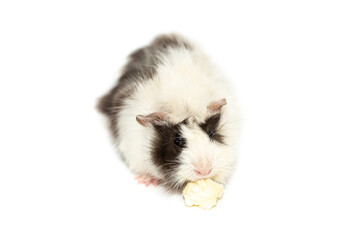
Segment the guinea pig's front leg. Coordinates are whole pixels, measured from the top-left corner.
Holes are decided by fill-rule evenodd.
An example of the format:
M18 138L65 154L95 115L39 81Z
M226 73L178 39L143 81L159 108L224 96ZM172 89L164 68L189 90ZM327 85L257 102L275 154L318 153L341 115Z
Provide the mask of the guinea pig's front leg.
M147 188L150 184L152 184L156 186L158 183L158 179L152 177L146 174L142 175L137 175L135 178L136 181L137 179L138 184L145 184Z

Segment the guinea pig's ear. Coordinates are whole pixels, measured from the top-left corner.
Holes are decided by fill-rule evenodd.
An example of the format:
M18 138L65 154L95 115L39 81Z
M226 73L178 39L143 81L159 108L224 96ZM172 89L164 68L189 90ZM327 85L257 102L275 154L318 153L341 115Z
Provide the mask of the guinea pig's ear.
M167 119L168 118L168 114L164 112L155 112L148 115L137 115L136 118L137 122L141 124L142 126L146 126L150 124L155 124L160 125L164 123Z
M209 104L207 108L212 112L219 112L223 106L227 104L227 102L225 98L221 99L217 101L213 101Z

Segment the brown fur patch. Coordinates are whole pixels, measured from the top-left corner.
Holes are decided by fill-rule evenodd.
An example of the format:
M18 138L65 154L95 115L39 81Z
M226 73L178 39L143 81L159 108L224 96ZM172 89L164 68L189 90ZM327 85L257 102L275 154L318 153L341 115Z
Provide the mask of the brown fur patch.
M152 162L163 170L164 175L164 179L161 179L160 183L167 189L172 192L179 192L183 189L183 185L176 185L176 180L174 175L181 163L178 158L181 153L187 144L186 139L181 138L181 125L185 124L186 120L174 125L167 124L161 125L154 125L155 135L152 143L151 150ZM175 142L175 138L179 138L183 141L183 145L176 146Z
M165 170L169 170L179 165L178 157L184 147L180 147L175 145L174 141L175 137L180 136L181 132L180 124L173 125L165 124L163 125L154 125L155 133L155 137L153 140L151 152L153 162L158 166Z
M204 123L199 124L200 127L204 130L206 134L210 136L211 140L214 140L218 142L224 144L223 137L224 136L219 133L219 125L221 116L221 112L217 114L213 115L207 119L206 119ZM212 132L212 138L210 135Z

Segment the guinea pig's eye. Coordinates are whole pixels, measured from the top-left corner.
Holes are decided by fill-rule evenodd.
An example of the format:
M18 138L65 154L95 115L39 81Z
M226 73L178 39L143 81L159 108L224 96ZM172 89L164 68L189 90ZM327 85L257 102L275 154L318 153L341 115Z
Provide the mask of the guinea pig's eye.
M214 135L213 131L209 130L208 129L208 134L210 139L213 139Z
M174 139L174 144L179 147L183 147L185 144L185 140L181 137L178 135L176 135Z

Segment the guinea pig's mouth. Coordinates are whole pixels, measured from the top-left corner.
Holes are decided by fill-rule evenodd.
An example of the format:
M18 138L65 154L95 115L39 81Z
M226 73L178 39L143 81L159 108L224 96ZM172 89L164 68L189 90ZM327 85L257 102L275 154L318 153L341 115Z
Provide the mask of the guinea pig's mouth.
M215 180L213 179L217 176L216 175L213 171L210 171L206 173L201 174L201 173L194 171L194 173L190 179L187 180L190 181L197 181L203 179L210 179Z
M194 177L190 179L189 178L186 182L186 184L190 182L194 182L204 179L210 179L214 181L215 181L214 175L210 176L206 176Z

